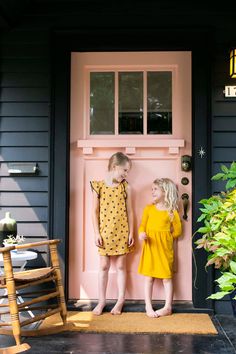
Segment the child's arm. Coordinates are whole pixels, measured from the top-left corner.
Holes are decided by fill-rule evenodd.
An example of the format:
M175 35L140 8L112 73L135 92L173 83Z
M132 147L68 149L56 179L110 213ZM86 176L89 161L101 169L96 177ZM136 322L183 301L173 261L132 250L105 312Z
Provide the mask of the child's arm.
M146 234L146 226L148 218L148 206L146 206L143 212L141 223L138 231L139 235L139 239L141 240L145 240L149 237Z
M132 204L131 193L131 189L129 185L128 184L126 188L127 198L126 200L127 210L128 219L129 231L128 246L130 247L134 245L133 229L134 229L133 211Z
M92 221L94 230L95 238L95 243L97 247L102 247L103 245L103 241L99 231L99 210L100 212L99 198L96 192L93 189L93 200L92 217Z
M181 237L182 231L182 226L179 214L177 211L178 210L174 210L174 215L172 223L172 235L174 239L179 237L180 235Z

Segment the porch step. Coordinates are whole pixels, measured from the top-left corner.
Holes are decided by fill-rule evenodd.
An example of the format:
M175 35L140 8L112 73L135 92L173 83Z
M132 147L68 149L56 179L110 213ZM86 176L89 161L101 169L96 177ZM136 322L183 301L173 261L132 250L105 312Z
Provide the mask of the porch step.
M173 301L173 313L206 313L210 315L214 315L213 309L207 308L195 308L191 302L179 301ZM68 300L67 305L67 309L71 311L91 311L96 305L98 301L90 300L77 300ZM145 306L144 301L137 300L137 301L131 300L126 300L123 309L124 312L145 312ZM115 300L108 300L106 305L103 312L110 312L115 304ZM164 301L153 301L153 306L155 310L164 306Z

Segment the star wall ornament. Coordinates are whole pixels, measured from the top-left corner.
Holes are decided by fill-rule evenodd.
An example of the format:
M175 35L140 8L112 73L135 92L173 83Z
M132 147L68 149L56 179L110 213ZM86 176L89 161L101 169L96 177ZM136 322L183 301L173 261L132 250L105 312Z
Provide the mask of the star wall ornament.
M206 153L202 146L201 146L200 150L198 152L199 155L202 159Z

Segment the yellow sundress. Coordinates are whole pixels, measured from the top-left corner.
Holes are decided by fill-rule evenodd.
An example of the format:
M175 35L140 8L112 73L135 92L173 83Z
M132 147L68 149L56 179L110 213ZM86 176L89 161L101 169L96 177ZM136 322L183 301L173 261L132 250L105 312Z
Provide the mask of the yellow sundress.
M100 234L103 240L103 248L98 248L99 255L115 256L129 253L131 250L128 246L128 238L129 234L128 217L127 213L126 204L127 192L126 194L127 181L124 180L115 187L106 186L105 181L91 181L91 188L98 194L100 207L99 218L99 224Z
M148 238L143 243L142 251L138 269L138 272L143 275L163 279L172 278L173 270L174 251L173 248L173 240L181 235L182 229L180 218L178 212L174 210L172 219L167 210L158 210L155 205L148 205L144 208L141 224L139 228L139 233L146 232Z

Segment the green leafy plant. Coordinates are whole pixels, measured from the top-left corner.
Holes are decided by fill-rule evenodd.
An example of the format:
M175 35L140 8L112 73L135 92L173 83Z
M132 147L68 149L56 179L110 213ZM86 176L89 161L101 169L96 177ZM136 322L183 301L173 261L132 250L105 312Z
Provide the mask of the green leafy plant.
M202 234L202 237L194 243L198 246L195 248L204 248L209 253L206 265L206 267L212 265L221 271L221 276L215 281L218 283L219 289L216 293L209 296L208 298L215 299L220 299L234 291L236 288L236 187L236 163L234 161L229 168L224 165L221 166L221 172L212 177L212 180L222 180L227 182L225 187L227 191L212 196L207 199L202 199L199 203L204 206L200 208L201 214L197 221L204 223L196 232Z

